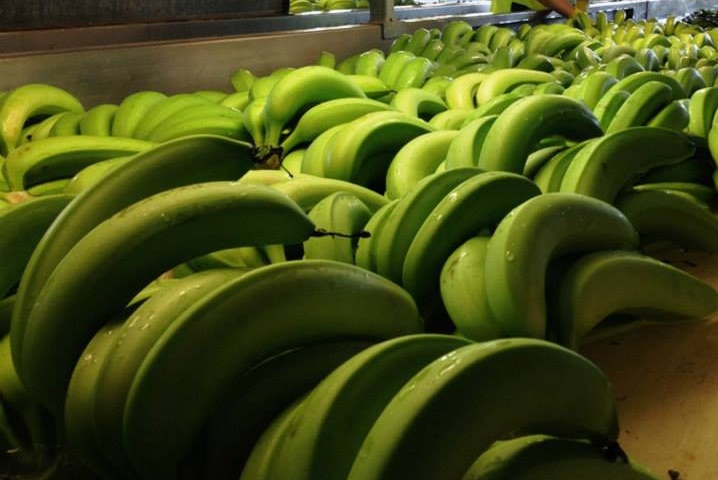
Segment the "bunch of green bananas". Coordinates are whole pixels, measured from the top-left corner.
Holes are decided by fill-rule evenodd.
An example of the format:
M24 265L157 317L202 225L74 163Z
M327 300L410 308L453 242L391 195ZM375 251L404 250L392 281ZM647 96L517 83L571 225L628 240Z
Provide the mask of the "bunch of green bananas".
M315 64L257 75L240 67L230 77L232 93L207 90L170 95L148 90L86 109L73 94L48 84L25 84L3 94L0 120L0 448L19 452L12 470L57 470L78 461L92 478L352 478L566 478L579 468L587 478L655 479L618 448L614 398L601 372L574 351L586 342L652 322L706 318L718 310L718 294L712 286L646 253L662 241L690 250L718 252L718 134L717 31L675 21L629 20L619 10L614 17L580 15L566 23L510 28L453 21L441 29L421 29L399 36L387 51L370 49L339 61L325 50ZM518 431L525 435L507 442L506 434Z

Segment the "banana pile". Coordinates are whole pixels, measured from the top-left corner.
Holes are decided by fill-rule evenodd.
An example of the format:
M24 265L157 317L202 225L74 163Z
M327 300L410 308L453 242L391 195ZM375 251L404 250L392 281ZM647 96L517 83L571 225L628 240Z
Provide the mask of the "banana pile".
M277 69L262 76L240 67L230 77L228 91L206 90L171 94L140 90L113 104L83 105L74 94L51 84L30 83L2 93L0 109L0 448L0 477L27 474L83 479L312 479L577 479L659 479L620 448L616 401L604 373L577 352L587 342L649 324L706 319L718 311L716 288L661 259L664 248L718 253L718 32L669 19L633 21L620 11L612 18L582 14L562 24L509 27L452 21L443 29L421 29L399 36L387 51L372 49L340 60L325 50L313 65Z

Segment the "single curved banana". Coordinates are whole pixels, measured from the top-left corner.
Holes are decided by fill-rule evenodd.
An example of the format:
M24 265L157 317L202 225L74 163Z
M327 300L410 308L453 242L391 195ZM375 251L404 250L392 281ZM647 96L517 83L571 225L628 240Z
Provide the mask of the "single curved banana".
M587 438L600 447L615 442L619 430L614 395L608 379L593 363L572 351L546 341L531 339L500 339L462 347L434 361L409 380L383 411L368 434L348 476L348 480L385 480L403 478L426 480L441 478L461 478L471 466L476 458L496 441L516 432L554 434L574 438Z
M531 198L506 215L494 232L487 247L486 270L487 279L486 289L491 311L507 335L546 338L546 301L544 297L547 266L551 260L562 255L609 249L635 249L639 243L638 235L631 223L618 209L603 201L590 197L573 193L556 192L544 194Z
M31 137L25 142L18 141L17 146L26 143L29 141L41 140L50 136L51 131L55 123L61 119L64 116L70 113L74 113L76 112L64 111L49 116L43 120L33 125Z
M678 69L675 73L675 78L683 87L689 99L697 90L708 87L708 86L699 71L694 67L684 67Z
M0 211L0 258L2 258L2 265L0 269L0 298L4 298L19 282L33 252L40 240L54 220L74 197L73 195L59 194L34 198Z
M391 159L405 143L418 136L434 130L428 123L420 119L395 111L369 113L345 125L346 134L336 138L328 155L324 167L326 177L355 182L361 178L361 171L373 165L377 167L376 173L369 178L365 178L360 184L368 186L380 185L383 192L387 168ZM384 164L380 164L378 156L382 153L390 154L391 158Z
M548 82L554 82L555 78L550 73L534 70L519 68L513 68L509 69L502 69L489 73L479 85L476 92L476 104L480 106L484 104L493 98L501 94L509 92L516 87L525 84L538 84Z
M28 119L36 117L49 116L65 111L76 112L83 112L84 108L79 100L69 92L61 88L46 84L30 83L14 88L3 96L2 103L0 107L0 155L6 155L15 148L19 141L23 129Z
M177 114L189 108L202 105L207 105L212 104L208 100L197 95L189 93L182 93L171 95L154 103L146 112L138 122L133 133L134 137L140 139L148 139L152 131L159 125L172 118Z
M80 135L77 136L52 137L30 143L17 148L8 155L3 166L4 174L10 186L15 190L23 190L39 183L62 178L70 178L89 165L103 160L131 155L151 149L155 144L151 142L129 138Z
M85 167L72 177L63 187L63 193L67 193L76 195L87 189L99 181L101 178L130 161L131 156L117 157L99 161Z
M385 102L394 93L394 89L390 86L386 84L378 77L355 74L345 75L360 88L368 98L378 100Z
M600 123L601 128L605 131L612 121L618 111L628 100L631 96L631 93L625 90L614 90L616 91L607 92L596 105L594 112Z
M478 166L487 170L502 170L522 174L528 156L535 148L537 143L546 137L558 135L577 141L602 135L601 129L596 118L588 108L578 101L561 95L545 94L519 99L500 114L489 131L483 144L479 157ZM506 141L507 137L513 141Z
M715 115L718 110L718 87L711 86L700 89L694 92L690 97L690 101L688 107L689 114L688 133L699 137L706 138L714 122Z
M418 56L406 63L394 82L390 85L393 89L398 91L407 88L421 88L437 67L436 63L424 57Z
M438 165L446 156L451 144L459 133L455 130L439 130L420 135L409 141L396 153L387 170L385 196L390 199L401 198L410 191L412 187L422 179L432 174L436 169Z
M256 77L250 70L243 68L239 68L231 73L230 78L230 82L235 90L235 91L240 92L249 91L256 78Z
M106 103L97 105L87 110L79 123L79 130L81 135L106 136L111 136L113 121L116 114L119 109L119 105Z
M458 43L459 39L465 35L470 33L473 34L474 32L473 28L470 23L463 20L452 20L447 23L447 25L442 29L441 38L446 45L452 45Z
M233 480L239 478L250 454L262 433L281 412L298 399L304 396L336 368L374 343L368 340L317 343L288 350L259 363L233 382L229 390L224 394L219 404L210 415L205 427L204 442L206 446L203 477L219 480Z
M390 107L405 114L426 120L430 120L435 115L444 111L448 108L445 102L437 95L421 88L413 87L409 87L400 89L394 96L390 103Z
M372 49L360 54L355 67L354 73L360 75L367 75L375 77L378 77L380 71L386 59L383 51L379 49Z
M71 136L80 135L80 123L84 117L85 113L83 112L65 112L62 116L58 118L50 129L48 135L49 137L64 136Z
M382 102L366 98L341 98L322 102L306 111L300 118L288 136L282 141L280 145L285 153L290 152L299 145L311 142L323 132L334 126L352 121L372 112L390 110L390 106Z
M448 148L445 159L447 169L474 166L478 164L482 147L490 130L498 117L498 115L487 115L476 119L468 123L463 125Z
M312 105L325 101L338 98L349 97L365 98L366 96L361 89L344 75L330 68L314 65L294 69L279 80L268 94L264 109L264 123L266 130L265 144L276 146L280 144L283 129L301 112Z
M583 480L603 480L609 478L615 480L658 480L658 477L631 459L626 460L618 453L611 455L608 451L586 441L546 435L537 434L523 436L498 442L479 456L471 467L464 475L462 480L565 480L574 478L578 471Z
M593 71L581 84L581 94L579 99L583 101L586 106L593 111L596 105L609 89L618 82L618 79L614 76L604 71Z
M243 91L241 92L237 92L231 93L226 95L223 100L219 103L220 105L242 111L246 107L249 102L249 95L248 91Z
M387 198L367 188L345 181L302 174L296 176L288 181L278 182L271 186L286 195L299 205L305 212L309 212L319 201L332 194L341 191L349 193L357 197L373 212L389 202Z
M133 382L124 412L124 440L130 459L143 478L163 478L175 470L178 461L191 445L202 426L222 395L239 375L266 358L298 346L343 339L381 340L419 332L422 327L411 298L398 285L360 268L338 262L315 260L286 262L257 269L219 288L179 317L147 356ZM281 291L282 301L266 303L266 295ZM226 321L228 311L249 313L236 315L230 325ZM191 395L199 388L204 392L202 396ZM331 297L332 303L322 300ZM233 353L226 356L228 347Z
M558 192L565 173L573 159L581 149L585 147L592 140L586 140L565 149L555 155L540 167L534 174L532 179L543 193L554 192Z
M476 108L476 93L481 84L489 74L481 72L476 72L463 75L455 79L446 89L445 94L446 102L449 108L455 110L463 109L470 110Z
M266 101L266 97L262 97L250 101L246 106L242 113L244 126L251 136L252 142L255 146L260 147L265 145L266 135L266 127L264 121L264 112Z
M682 321L686 319L703 319L718 310L718 292L709 284L684 271L646 255L630 252L609 250L585 255L577 259L562 276L553 294L557 300L553 319L557 321L560 343L572 349L578 349L584 338L594 329L601 329L600 321L612 314L623 312L646 316L648 320L658 322ZM630 282L621 281L629 278Z
M462 127L475 120L482 117L487 117L493 115L497 115L501 113L512 104L516 101L527 96L519 91L513 91L498 95L482 105L478 106L469 113L465 119Z
M633 91L629 97L617 111L605 129L605 134L610 134L627 128L647 125L649 120L672 101L672 93L670 88L664 83L655 81L648 81Z
M690 134L690 121L692 116L687 105L691 102L685 102L684 99L672 101L659 111L648 121L647 126L666 128L681 132L687 129Z
M123 428L122 423L125 404L132 383L144 359L163 334L184 311L222 285L247 273L249 269L214 269L192 274L164 287L127 316L124 322L114 327L113 337L108 338L103 360L97 359L92 367L96 370L91 394L84 398L73 398L69 393L65 406L66 431L71 434L77 426L70 421L72 417L90 417L94 439L94 447L106 461L116 469L127 474L133 473L122 443ZM74 370L70 385L70 390L79 366ZM95 337L102 334L98 332Z
M438 202L415 233L403 258L401 284L414 298L423 317L428 321L436 315L445 315L445 309L441 301L440 288L440 280L441 269L452 252L468 239L486 229L493 230L511 210L528 200L541 194L535 184L522 175L505 172L484 172L473 176L457 185Z
M630 190L618 196L615 203L616 207L627 217L637 231L642 237L668 240L686 249L701 251L714 252L718 251L718 221L713 214L694 199L675 192L660 190Z
M308 216L317 229L324 230L329 234L323 237L314 237L303 242L304 258L332 260L351 264L355 264L355 252L360 233L372 215L370 210L359 198L352 194L340 191L323 198L308 212Z
M473 168L458 168L430 175L421 180L403 196L399 198L397 205L382 226L381 231L375 236L374 241L376 252L376 272L398 284L402 284L402 272L406 254L417 232L438 203L447 196L450 192L464 181L481 173L481 169Z
M236 180L253 167L250 145L221 137L205 136L195 136L168 142L141 153L111 175L105 176L71 203L56 220L33 252L18 289L16 307L13 312L12 345L13 361L20 372L22 359L23 341L27 321L39 293L55 268L79 240L100 223L124 208L142 199L163 191L185 185L218 180Z
M377 244L377 240L389 216L398 204L398 200L391 200L374 212L363 229L368 232L368 236L361 237L358 242L355 254L355 264L360 267L376 273Z
M487 278L485 269L486 249L490 237L480 235L468 239L450 254L443 266L439 278L441 299L451 321L465 337L475 341L484 341L502 338L506 336L501 330L499 324L493 318L488 302L485 289Z
M464 123L468 115L470 115L471 110L467 109L451 109L451 108L443 112L437 114L430 119L429 123L435 130L459 130Z
M691 182L686 182L673 181L669 182L657 182L636 184L631 189L636 191L655 190L660 190L687 195L706 208L710 210L713 205L717 195L715 188L701 183Z
M682 85L675 79L669 76L659 72L646 71L633 74L621 79L607 90L605 94L597 104L593 110L596 115L600 118L599 112L605 102L610 102L612 96L614 91L624 90L630 93L634 92L637 88L649 81L658 81L664 83L670 87L672 91L672 99L674 100L689 97Z
M603 67L605 71L620 80L628 76L645 71L645 69L641 63L633 56L628 54L621 54L607 62Z
M300 171L303 173L320 177L325 177L325 166L328 161L327 158L329 152L333 146L333 142L335 137L342 132L347 123L340 123L326 129L313 139L307 148L303 157Z
M628 128L593 140L576 155L568 166L561 183L560 191L578 193L596 198L612 203L616 195L625 185L651 168L677 163L694 155L696 147L685 135L674 130L645 126Z
M141 91L129 95L120 102L118 111L116 112L112 126L111 135L117 137L126 137L130 138L134 137L134 132L141 120L154 105L168 97L164 94L156 91Z
M191 93L193 94L206 99L212 103L219 104L225 99L228 93L223 91L218 90L206 89L201 90L197 90Z
M384 341L367 348L342 364L317 385L304 400L300 414L289 421L288 431L293 433L285 438L274 457L273 477L289 480L305 480L321 478L328 480L346 479L366 435L384 408L407 382L431 362L457 349L472 344L469 340L450 335L428 334L417 334Z
M554 157L568 148L566 145L549 145L533 152L528 156L523 173L527 178L533 179L536 173Z

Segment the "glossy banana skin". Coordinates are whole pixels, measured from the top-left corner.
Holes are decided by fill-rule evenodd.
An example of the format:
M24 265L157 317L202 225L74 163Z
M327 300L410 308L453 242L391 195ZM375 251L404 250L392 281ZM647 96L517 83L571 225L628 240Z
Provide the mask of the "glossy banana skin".
M257 363L278 353L297 346L342 339L385 339L421 331L422 326L410 297L393 283L352 265L322 260L303 260L285 262L261 268L227 284L184 313L164 335L163 341L146 358L132 385L124 413L125 446L131 461L144 478L160 478L172 473L178 460L188 449L211 410L232 381ZM266 307L266 295L279 289L283 292L282 302L274 302L271 308L257 308L261 304ZM257 314L234 316L234 322L226 323L227 312L253 312ZM331 304L318 300L330 294L334 300ZM201 387L203 394L199 399L190 393ZM228 348L242 344L239 350ZM200 331L203 340L198 342Z
M536 432L588 439L599 445L606 445L615 440L618 433L615 403L610 385L598 368L582 357L562 347L542 340L522 339L505 339L478 343L460 348L431 363L410 380L385 408L368 434L349 475L350 480L375 480L410 477L415 479L460 478L470 468L476 457L509 431ZM469 387L479 378L484 378L494 388ZM512 398L512 408L496 408L497 403L503 405L507 398ZM579 408L568 408L568 402L578 399ZM430 438L439 442L419 442L419 438ZM499 375L502 381L495 384L492 379ZM514 374L517 368L522 375Z
M557 310L554 318L558 320L559 342L570 348L577 349L585 336L610 314L624 312L642 315L659 322L662 315L668 318L684 318L703 319L718 309L718 292L710 285L677 268L650 257L633 252L615 251L604 251L583 256L574 262L562 277L556 291ZM616 285L626 278L632 279L631 283L617 290Z
M606 249L635 249L639 243L638 235L629 220L617 209L606 202L583 195L571 193L558 192L544 194L531 198L512 211L500 222L487 246L486 271L493 278L486 286L491 311L505 332L512 336L527 336L544 339L546 335L546 307L544 298L546 269L551 259L571 253L580 253Z
M33 394L50 409L61 410L72 369L86 343L109 316L121 306L126 304L142 286L174 266L199 255L226 248L252 245L293 244L305 240L315 227L295 202L271 188L228 182L209 182L174 189L163 192L132 205L101 223L79 241L58 264L41 290L27 319L23 340L23 355L20 362L20 377ZM82 293L86 285L95 285L95 302ZM114 272L112 282L101 281L109 272ZM66 330L67 321L73 325L72 334ZM201 230L206 241L199 241L198 234ZM170 246L166 244L169 238L174 238ZM279 229L275 221L283 224ZM235 225L234 230L227 225ZM220 230L210 235L214 229Z
M487 170L500 170L522 174L528 156L539 140L552 135L561 135L577 141L602 135L598 121L587 107L575 100L560 95L546 94L547 95L531 96L518 100L501 113L487 135L479 157L478 166ZM517 142L506 142L505 138L517 138Z
M497 443L479 456L462 480L505 480L509 479L522 480L543 480L573 478L578 471L584 480L599 480L609 478L617 480L657 480L658 477L631 459L627 462L617 453L611 458L607 451L583 440L570 439L538 434L523 436Z

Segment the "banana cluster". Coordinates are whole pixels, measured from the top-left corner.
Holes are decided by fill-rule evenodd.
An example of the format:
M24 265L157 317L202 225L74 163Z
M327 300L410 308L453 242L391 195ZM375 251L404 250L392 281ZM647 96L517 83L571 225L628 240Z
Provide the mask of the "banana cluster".
M239 67L229 78L228 91L136 92L117 102L86 107L71 93L50 84L24 84L2 94L0 121L0 450L11 452L9 474L67 472L75 478L137 479L432 479L575 478L656 479L619 447L615 400L604 374L577 352L582 344L649 323L704 319L718 311L716 288L658 258L661 246L718 253L718 81L717 30L706 30L677 21L631 20L620 10L614 19L582 13L564 23L512 28L452 21L442 29L421 29L399 36L387 50L372 49L341 59L324 50L314 65L280 68L260 75ZM360 2L338 1L320 8L361 8ZM297 13L312 2L295 2Z

